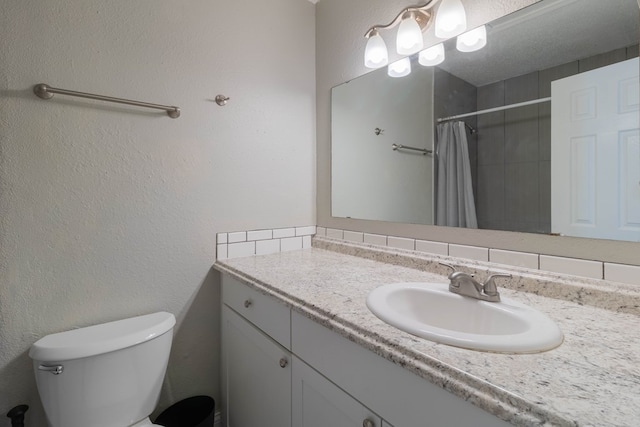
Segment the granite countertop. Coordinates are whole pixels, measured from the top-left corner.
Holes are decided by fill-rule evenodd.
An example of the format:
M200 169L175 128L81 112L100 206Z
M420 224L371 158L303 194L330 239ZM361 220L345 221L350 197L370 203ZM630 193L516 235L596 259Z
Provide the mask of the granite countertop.
M314 238L314 248L297 251L217 261L214 267L220 271L231 274L261 292L274 296L296 311L506 421L519 426L640 426L640 324L638 315L640 291L633 287L604 281L587 280L499 266L485 263L335 242ZM367 294L376 287L392 282L431 281L446 282L446 268L438 266L438 261L445 259L471 271L498 271L515 273L512 287L529 291L500 288L501 295L521 302L541 311L558 323L565 336L564 344L555 349L544 353L511 355L473 351L436 343L403 332L380 320L367 309L365 301Z

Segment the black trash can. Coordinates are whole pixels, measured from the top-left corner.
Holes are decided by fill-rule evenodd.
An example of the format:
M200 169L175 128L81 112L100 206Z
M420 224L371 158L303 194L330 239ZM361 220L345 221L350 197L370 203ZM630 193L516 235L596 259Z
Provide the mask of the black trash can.
M166 427L212 427L214 422L215 403L214 399L208 396L194 396L180 401L174 404L161 413L153 423Z

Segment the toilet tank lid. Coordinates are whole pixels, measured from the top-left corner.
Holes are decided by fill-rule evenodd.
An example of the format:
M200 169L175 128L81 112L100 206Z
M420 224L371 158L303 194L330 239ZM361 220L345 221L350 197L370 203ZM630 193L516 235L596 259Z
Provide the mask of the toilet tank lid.
M33 359L40 361L60 361L77 359L106 353L133 346L153 339L171 330L176 322L173 314L164 312L155 313L57 333L45 336L32 345L28 355Z

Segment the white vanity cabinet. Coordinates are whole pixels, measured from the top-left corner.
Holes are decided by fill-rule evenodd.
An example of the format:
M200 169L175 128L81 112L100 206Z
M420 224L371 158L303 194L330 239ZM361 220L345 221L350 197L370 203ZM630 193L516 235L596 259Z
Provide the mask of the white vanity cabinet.
M255 427L259 426L280 427L439 427L443 426L470 427L502 427L510 425L499 419L319 324L288 308L274 297L264 295L227 274L222 274L223 303L222 314L222 402L224 426L230 427Z

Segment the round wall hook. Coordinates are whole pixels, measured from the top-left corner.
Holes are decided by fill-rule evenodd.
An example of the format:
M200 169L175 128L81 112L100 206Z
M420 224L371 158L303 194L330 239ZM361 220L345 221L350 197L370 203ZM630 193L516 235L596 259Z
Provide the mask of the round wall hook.
M226 95L217 95L215 98L215 102L220 106L225 106L230 99L231 98L224 96Z

